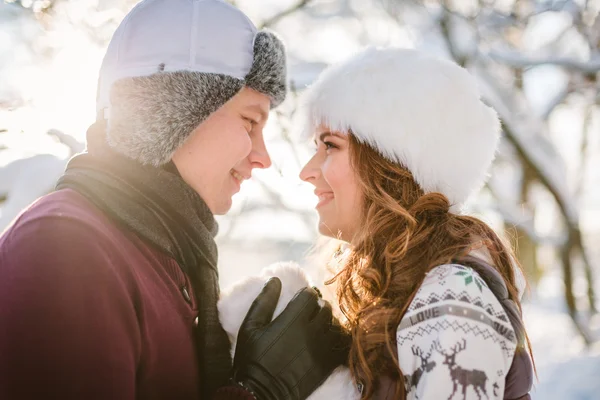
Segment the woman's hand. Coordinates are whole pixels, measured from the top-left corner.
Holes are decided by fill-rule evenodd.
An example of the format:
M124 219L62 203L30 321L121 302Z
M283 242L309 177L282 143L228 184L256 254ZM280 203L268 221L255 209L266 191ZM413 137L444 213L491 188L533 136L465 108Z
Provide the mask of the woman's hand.
M319 295L314 289L305 288L296 295L281 314L271 322L281 290L281 283L279 279L273 278L267 282L262 291L251 306L239 331L234 360L234 380L253 392L258 400L304 400L327 378L336 367L347 361L350 339L332 315L331 306L326 301L322 308L319 304Z

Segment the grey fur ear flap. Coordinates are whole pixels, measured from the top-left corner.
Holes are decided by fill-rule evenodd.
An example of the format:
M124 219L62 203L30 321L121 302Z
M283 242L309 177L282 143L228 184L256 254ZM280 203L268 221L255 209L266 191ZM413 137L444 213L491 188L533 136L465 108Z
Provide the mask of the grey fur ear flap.
M251 69L245 79L247 86L251 88L267 95L271 98L271 108L275 108L285 100L287 89L287 70L285 48L283 42L273 33L267 30L263 30L257 33L254 43L254 57Z
M155 73L149 76L122 79L114 83L111 89L111 105L108 130L108 142L112 148L124 155L145 164L160 166L170 161L174 152L180 147L198 125L240 91L244 85L244 81L227 75L185 71Z

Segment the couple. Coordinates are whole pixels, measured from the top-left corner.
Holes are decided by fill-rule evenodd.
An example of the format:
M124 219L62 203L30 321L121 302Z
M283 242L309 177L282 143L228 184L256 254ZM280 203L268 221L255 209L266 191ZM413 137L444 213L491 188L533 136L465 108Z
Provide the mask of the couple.
M498 142L499 124L495 112L481 102L474 81L463 68L414 51L394 49L371 49L325 71L307 91L303 113L307 131L317 148L299 176L316 187L320 233L347 241L335 280L344 321L340 324L313 288L301 290L275 320L270 320L282 286L278 279L270 279L252 305L240 329L232 361L229 340L219 322L216 304L219 298L215 216L228 212L232 196L254 168L268 168L271 162L261 134L269 114L286 96L285 49L273 33L257 30L239 10L221 0L143 0L127 16L112 37L99 75L97 121L87 131L87 151L72 158L54 193L41 198L20 215L0 238L0 399L306 399L338 365L347 364L364 398L413 399L469 398L528 399L532 374L527 339L520 315L520 276L511 251L482 221L459 213L464 200L482 185Z

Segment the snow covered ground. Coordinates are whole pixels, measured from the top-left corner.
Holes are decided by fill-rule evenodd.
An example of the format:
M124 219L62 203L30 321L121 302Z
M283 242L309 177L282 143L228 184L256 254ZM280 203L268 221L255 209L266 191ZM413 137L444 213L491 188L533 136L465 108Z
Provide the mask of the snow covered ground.
M584 400L600 399L600 346L593 346L586 350L583 342L577 335L570 318L566 312L561 295L562 287L560 277L556 274L552 274L542 279L536 295L524 305L524 318L533 347L539 376L539 380L533 393L533 399L541 399L556 400L561 399Z

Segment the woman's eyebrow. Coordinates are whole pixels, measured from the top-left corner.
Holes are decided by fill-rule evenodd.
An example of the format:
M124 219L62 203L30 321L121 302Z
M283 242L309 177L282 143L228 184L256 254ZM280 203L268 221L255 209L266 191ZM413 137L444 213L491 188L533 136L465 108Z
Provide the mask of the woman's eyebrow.
M319 135L319 140L322 141L323 141L325 137L330 136L338 137L339 138L344 139L344 136L338 133L332 132L324 132ZM316 144L316 141L315 142Z

